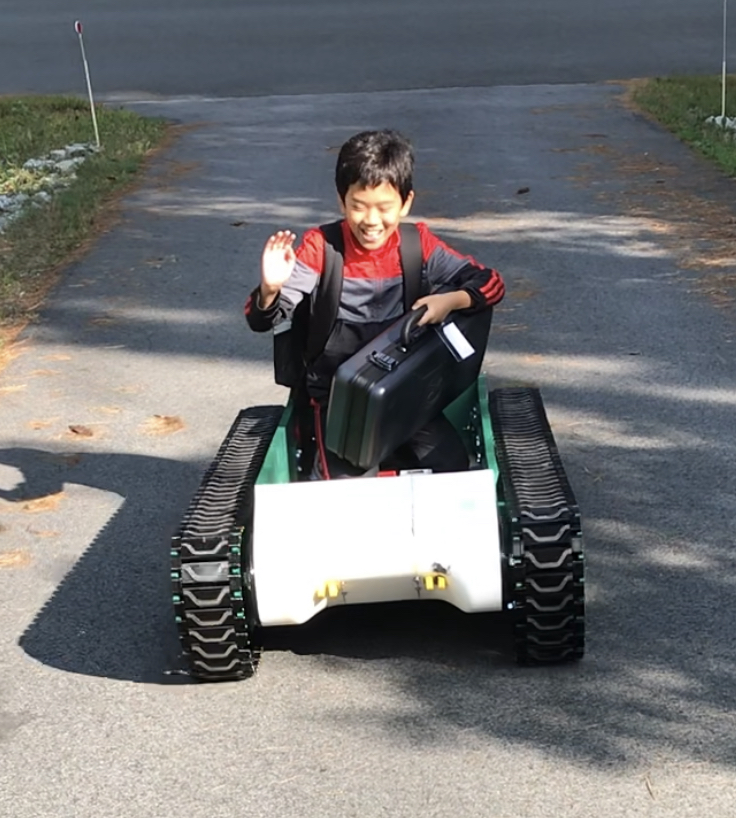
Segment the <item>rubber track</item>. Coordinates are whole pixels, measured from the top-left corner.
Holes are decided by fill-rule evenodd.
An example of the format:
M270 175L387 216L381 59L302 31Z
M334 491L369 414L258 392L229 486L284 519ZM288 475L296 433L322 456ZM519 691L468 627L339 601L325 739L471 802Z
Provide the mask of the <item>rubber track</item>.
M236 418L202 480L171 543L171 578L175 615L180 640L190 675L209 681L245 678L254 675L261 651L254 643L254 631L257 625L257 611L250 567L251 547L250 535L253 506L253 489L268 448L283 411L283 406L261 406L242 410Z
M514 612L516 658L521 664L572 661L584 655L584 567L580 512L565 473L546 415L539 390L532 388L503 388L490 392L489 401L504 500L506 505L504 516L505 531L504 542L508 562L507 605Z

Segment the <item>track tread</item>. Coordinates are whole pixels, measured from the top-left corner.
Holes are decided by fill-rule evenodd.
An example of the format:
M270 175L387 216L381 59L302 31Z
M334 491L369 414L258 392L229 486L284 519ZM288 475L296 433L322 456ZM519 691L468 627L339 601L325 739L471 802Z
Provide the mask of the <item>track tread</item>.
M508 595L515 622L515 645L517 660L523 664L532 664L573 661L584 655L584 568L580 512L568 480L547 419L539 390L531 387L508 387L494 390L488 395L504 502L505 547L508 564Z
M241 410L207 469L171 543L171 568L172 594L179 637L190 676L210 681L248 678L255 673L261 652L254 639L257 617L253 580L250 570L250 534L253 505L253 489L270 443L283 413L284 406L260 406Z

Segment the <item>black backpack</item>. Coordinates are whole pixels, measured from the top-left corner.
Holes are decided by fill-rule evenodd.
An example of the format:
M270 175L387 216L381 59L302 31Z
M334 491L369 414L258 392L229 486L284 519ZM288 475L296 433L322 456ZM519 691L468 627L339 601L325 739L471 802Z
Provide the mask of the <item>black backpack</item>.
M307 368L324 350L337 318L342 293L344 250L341 220L320 226L325 238L325 255L324 268L316 289L310 298L304 298L295 309L291 321L281 323L274 328L274 366L276 383L294 389L301 389ZM423 260L419 232L414 224L400 224L400 252L403 277L403 300L405 311L409 311L417 299L423 294L422 279Z

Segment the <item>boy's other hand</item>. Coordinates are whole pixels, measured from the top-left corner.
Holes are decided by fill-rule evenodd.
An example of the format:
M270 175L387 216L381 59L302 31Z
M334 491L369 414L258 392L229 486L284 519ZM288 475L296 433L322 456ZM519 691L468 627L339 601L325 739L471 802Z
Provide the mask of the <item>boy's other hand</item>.
M414 303L413 309L417 309L422 306L426 306L427 310L420 320L418 325L421 326L430 323L440 323L445 320L450 313L456 310L466 309L471 306L472 302L470 295L464 291L460 290L447 293L424 296Z
M293 271L296 261L296 256L293 245L297 235L289 231L279 231L268 239L264 247L262 258L261 283L260 287L261 305L264 309L270 306Z

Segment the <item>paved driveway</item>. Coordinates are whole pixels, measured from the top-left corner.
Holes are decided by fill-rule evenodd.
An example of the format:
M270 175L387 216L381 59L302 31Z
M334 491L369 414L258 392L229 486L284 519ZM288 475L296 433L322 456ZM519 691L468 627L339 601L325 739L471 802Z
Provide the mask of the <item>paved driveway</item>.
M334 811L346 816L654 816L731 818L734 786L733 531L736 453L731 429L736 392L733 351L736 322L714 262L724 263L733 188L664 133L624 107L613 84L400 92L141 104L138 109L175 118L187 126L173 148L154 162L142 188L125 202L120 222L68 271L37 324L29 329L0 379L0 663L0 816L68 816L312 816ZM497 316L485 367L492 383L539 383L584 515L588 561L589 654L577 667L521 670L503 655L508 640L497 617L463 618L443 609L393 608L324 617L308 628L271 634L260 674L248 683L207 686L170 673L179 666L167 581L168 539L212 454L240 407L284 397L271 382L268 340L246 332L241 305L255 281L262 240L278 225L300 230L335 212L330 177L336 146L359 127L395 124L414 137L418 149L417 214L459 246L502 270L510 292Z

